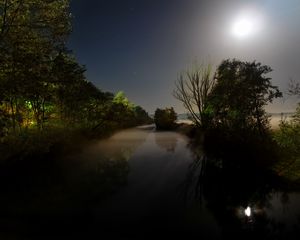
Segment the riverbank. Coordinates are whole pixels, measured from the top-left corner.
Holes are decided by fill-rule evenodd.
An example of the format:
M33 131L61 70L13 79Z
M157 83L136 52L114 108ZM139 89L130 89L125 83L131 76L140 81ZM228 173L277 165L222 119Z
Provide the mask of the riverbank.
M241 159L243 154L247 154L246 152L249 151L248 156L249 154L253 155L253 151L257 152L260 148L261 154L257 153L255 158L261 158L261 160L252 159L258 163L258 167L265 167L270 171L281 178L288 188L296 190L300 189L300 157L296 154L292 154L288 149L278 145L275 139L275 135L280 131L279 126L281 120L284 120L280 114L277 116L273 116L271 123L271 132L269 137L271 142L267 141L269 146L265 147L270 151L270 155L266 154L266 150L263 150L264 143L258 144L259 146L257 150L255 145L253 149L243 146L238 147L236 146L229 146L222 148L222 145L228 145L223 141L211 140L209 145L216 144L216 147L209 151L220 151L218 150L221 146L222 152L227 151L231 151L236 152L236 148L245 149L240 153ZM188 120L179 120L177 122L178 126L175 131L185 135L189 137L193 143L200 148L203 149L204 137L203 133L199 132L193 125L192 121ZM291 119L291 116L286 116L285 120L288 121ZM265 161L266 158L270 158L270 162L269 160ZM264 161L268 163L264 166ZM218 153L212 153L215 154L218 156ZM228 150L230 148L233 150ZM259 156L263 155L264 157ZM242 152L246 151L245 153Z
M41 131L36 128L29 128L20 132L7 134L7 136L1 139L0 146L0 164L4 164L7 162L13 162L24 161L35 158L40 159L56 156L68 153L76 152L95 141L107 138L111 136L123 128L90 129L80 128L56 127L47 127Z
M9 163L10 164L13 162L17 164L18 161L26 161L29 159L38 158L42 159L48 156L56 156L65 152L72 152L77 150L79 145L81 146L88 141L88 137L86 136L80 131L69 129L50 128L52 129L47 129L42 132L36 129L30 129L25 132L15 134L11 134L3 139L0 145L0 150L1 154L0 163L3 164Z

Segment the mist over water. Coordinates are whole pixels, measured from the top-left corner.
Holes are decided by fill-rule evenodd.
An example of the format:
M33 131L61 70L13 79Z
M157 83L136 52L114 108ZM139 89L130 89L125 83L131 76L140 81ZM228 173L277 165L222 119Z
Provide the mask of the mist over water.
M300 199L300 194L279 187L276 178L260 172L247 172L226 170L215 164L213 159L208 159L199 147L195 148L187 137L177 132L156 132L153 125L145 127L129 129L117 133L107 139L94 142L75 153L62 156L57 159L52 159L43 167L44 171L39 174L31 168L13 169L1 176L1 186L6 183L5 197L1 201L1 221L7 223L1 225L0 229L4 236L10 236L10 230L14 232L13 236L85 236L98 236L121 239L152 239L156 237L206 237L220 239L227 236L250 237L262 236L267 239L284 234L289 237L299 232L300 210L297 206ZM249 207L249 216L245 216L245 209ZM30 181L23 181L27 175L31 176ZM38 162L35 169L41 169Z
M129 168L126 184L104 201L94 206L93 211L96 216L96 222L100 222L103 227L115 237L128 236L135 237L140 236L152 238L159 235L167 237L174 236L193 236L217 238L221 238L229 234L241 236L245 233L252 237L259 235L271 238L285 232L288 236L298 230L300 209L290 210L300 199L300 194L295 192L289 193L282 191L276 187L272 188L273 178L259 173L250 175L242 173L235 173L231 176L210 164L201 149L194 149L188 138L181 134L174 132L160 132L148 127L144 129L130 129L116 134L109 139L98 143L86 151L95 152L99 151L99 155L107 153L109 149L114 149L111 156L124 152ZM247 206L251 206L251 216L245 216L244 210ZM278 231L276 227L280 225L284 226ZM233 178L238 177L240 182ZM252 175L256 180L251 180ZM270 229L270 234L265 232ZM117 228L117 232L112 231ZM111 157L112 160L117 158Z

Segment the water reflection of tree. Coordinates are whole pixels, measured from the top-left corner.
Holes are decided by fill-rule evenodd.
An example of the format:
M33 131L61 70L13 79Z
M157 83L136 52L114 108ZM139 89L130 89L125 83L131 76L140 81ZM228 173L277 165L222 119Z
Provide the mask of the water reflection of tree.
M101 142L91 149L89 149L90 155L83 153L81 157L78 159L79 163L78 167L74 169L72 174L68 174L71 184L77 198L84 198L88 201L98 201L109 194L113 193L121 187L127 184L127 177L130 170L128 161L134 153L138 147L144 143L149 132L135 129L131 129L129 130L120 132L109 139Z
M157 132L155 135L155 141L157 145L158 146L163 149L167 151L168 152L175 152L175 151L177 144L178 140L176 136L172 133L162 132L164 133Z
M222 229L222 234L225 238L234 236L242 239L255 237L266 238L278 237L283 234L289 234L284 223L276 221L268 216L265 210L270 207L270 200L275 192L282 192L281 200L283 204L288 202L288 197L285 186L282 180L271 172L264 169L240 166L236 167L231 165L226 164L227 160L206 155L199 147L190 146L194 154L195 160L190 167L186 179L183 192L186 202L197 200L213 214L219 225ZM245 216L245 208L251 206L252 213L250 217Z
M68 229L64 229L66 222L74 231L74 222L78 222L81 228L87 227L93 219L91 213L93 208L108 196L127 184L127 179L129 171L129 165L128 160L137 148L145 141L147 134L140 134L138 140L134 136L129 139L124 138L114 144L114 140L111 141L111 149L106 145L101 146L95 145L97 150L90 150L79 152L73 155L53 156L51 155L36 159L34 158L21 162L17 165L13 164L2 165L0 171L0 179L1 195L5 197L0 198L0 212L6 214L1 216L0 220L4 222L14 222L14 225L9 225L11 232L18 232L22 228L25 234L29 236L32 234L44 233L50 231L68 231ZM6 225L0 225L0 232L8 231ZM107 152L103 152L106 148Z

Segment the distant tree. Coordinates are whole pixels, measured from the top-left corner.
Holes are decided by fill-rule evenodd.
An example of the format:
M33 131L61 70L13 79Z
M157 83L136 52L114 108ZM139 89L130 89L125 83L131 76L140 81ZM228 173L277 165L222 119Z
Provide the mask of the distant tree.
M153 123L153 121L147 112L140 106L135 106L134 108L134 112L135 120L137 125L144 124Z
M174 110L172 106L171 108L160 109L156 109L154 116L154 120L157 129L165 130L169 130L174 128L176 127L176 123L175 122L177 119L177 115Z
M96 123L92 129L99 129L100 126L104 126L108 127L108 126L115 129L131 127L139 125L151 123L152 121L147 112L140 106L136 106L131 102L128 99L122 91L121 91L113 96L109 96L111 100L104 102L99 102L95 106L94 119L95 119L94 123ZM107 93L104 95L107 96ZM88 110L91 111L91 109Z
M212 110L213 114L212 122L215 126L224 127L228 129L249 129L256 130L262 134L267 130L269 120L264 108L268 104L275 98L282 97L282 94L277 87L272 85L271 78L264 76L273 70L270 67L256 62L244 62L234 59L232 60L224 60L217 69L216 76L216 84L211 92L209 96L209 108Z
M176 83L176 87L173 92L173 96L177 99L182 102L185 109L189 112L191 120L199 127L206 128L209 122L209 106L208 97L215 85L215 79L213 75L211 65L203 66L205 65L195 65L195 67L180 74L179 78Z
M279 130L275 132L274 137L274 138L278 144L286 150L285 152L290 154L290 156L298 158L298 157L300 153L300 104L299 102L295 112L292 116L291 120L282 120L279 126ZM291 80L289 84L288 93L290 95L300 97L300 83L295 81Z
M298 125L300 126L300 103L298 103L298 105L296 109L296 111L294 115L292 117L293 122L294 122Z
M134 106L134 104L130 102L123 91L120 91L116 93L113 99L113 103L120 104L121 104L133 110Z
M111 115L115 121L119 121L119 125L121 125L125 127L130 127L138 125L147 124L152 122L152 120L149 116L147 112L140 106L137 106L130 101L128 99L123 91L118 91L115 95L112 101L112 102L114 109L114 113Z
M296 81L291 79L289 84L289 88L288 91L289 95L292 95L300 97L300 82L298 82Z
M299 99L300 97L300 82L299 82L292 80L291 80L289 85L289 89L288 91L290 95L297 96ZM300 126L300 103L298 103L298 105L296 109L296 111L292 118L293 122L297 123L296 124Z
M291 79L289 83L288 90L288 95L292 96L296 96L296 97L300 98L300 82L294 81L296 80ZM292 122L289 124L293 125L297 124L299 128L300 124L300 103L298 103L296 110L293 116L292 117ZM286 120L284 124L288 124Z

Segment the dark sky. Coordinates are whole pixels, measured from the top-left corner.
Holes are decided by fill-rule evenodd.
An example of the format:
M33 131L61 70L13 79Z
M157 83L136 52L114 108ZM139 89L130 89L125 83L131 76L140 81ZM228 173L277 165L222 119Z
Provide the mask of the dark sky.
M233 58L250 61L256 60L270 66L274 69L271 75L274 84L279 86L285 92L290 78L300 79L300 0L259 0L253 1L231 0L109 0L73 0L70 5L73 16L73 32L70 38L69 46L74 52L79 62L87 67L86 77L100 88L107 91L116 92L122 89L130 100L140 105L151 113L158 107L174 106L177 112L184 112L183 106L172 95L175 81L179 72L189 66L196 60L200 62L209 62L217 66L222 59ZM233 25L245 18L251 23L252 29L247 36L240 37L233 34ZM294 98L283 101L278 101L266 110L273 112L280 111L291 111L295 107Z

